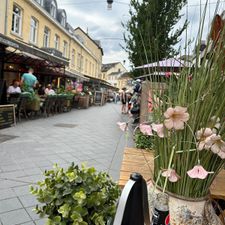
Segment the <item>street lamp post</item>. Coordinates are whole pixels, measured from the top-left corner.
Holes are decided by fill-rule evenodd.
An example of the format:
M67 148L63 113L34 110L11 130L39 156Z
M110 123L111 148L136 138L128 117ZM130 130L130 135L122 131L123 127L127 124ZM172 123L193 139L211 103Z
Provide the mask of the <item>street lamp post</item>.
M109 11L110 9L111 11L112 7L113 0L107 0L108 6L107 7Z

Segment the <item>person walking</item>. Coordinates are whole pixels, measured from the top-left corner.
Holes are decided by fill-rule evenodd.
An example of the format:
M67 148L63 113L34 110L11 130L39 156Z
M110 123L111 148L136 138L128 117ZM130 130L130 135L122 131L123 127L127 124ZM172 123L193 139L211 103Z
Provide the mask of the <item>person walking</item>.
M124 88L126 87L122 88L121 99L122 106L121 111L122 114L126 114L127 113L126 106L127 101L126 88Z
M25 89L28 89L25 91L34 92L34 87L35 87L37 83L37 79L36 76L33 75L34 70L32 69L34 68L29 68L28 73L24 73L22 76L21 81L21 86L25 86Z

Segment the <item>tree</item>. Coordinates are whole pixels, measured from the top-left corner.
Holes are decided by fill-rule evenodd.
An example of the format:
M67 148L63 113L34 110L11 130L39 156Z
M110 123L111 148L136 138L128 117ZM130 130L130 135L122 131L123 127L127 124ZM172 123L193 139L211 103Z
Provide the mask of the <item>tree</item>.
M182 27L174 31L174 27L177 23L181 17L180 12L181 8L186 4L187 0L142 0L141 2L138 0L131 0L129 13L131 18L126 24L122 24L126 31L124 34L125 45L124 49L128 52L129 61L130 60L134 67L142 65L148 63L157 61L167 57L176 55L179 53L174 49L174 45L180 41L180 37L185 28L186 28L187 22L184 23Z

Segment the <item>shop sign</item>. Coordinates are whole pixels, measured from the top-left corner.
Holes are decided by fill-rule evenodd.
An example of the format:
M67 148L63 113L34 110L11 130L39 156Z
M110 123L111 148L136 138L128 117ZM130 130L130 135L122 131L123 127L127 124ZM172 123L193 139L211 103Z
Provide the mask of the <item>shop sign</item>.
M0 129L6 128L8 127L12 127L10 126L15 125L16 121L15 116L15 106L13 105L0 105Z
M2 37L0 37L0 43L4 44L11 47L18 48L19 48L19 45L16 43L9 40L5 39Z

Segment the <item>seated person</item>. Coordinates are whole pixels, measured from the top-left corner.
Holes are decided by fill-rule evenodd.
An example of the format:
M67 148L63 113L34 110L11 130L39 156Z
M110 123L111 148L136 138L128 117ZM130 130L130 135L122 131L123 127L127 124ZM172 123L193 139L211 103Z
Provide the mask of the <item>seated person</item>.
M17 93L21 93L21 90L19 86L19 81L15 80L13 80L12 85L9 86L7 90L7 93L8 95Z
M51 84L48 84L46 89L45 90L45 94L48 95L55 95L56 94L54 90L52 88Z

